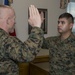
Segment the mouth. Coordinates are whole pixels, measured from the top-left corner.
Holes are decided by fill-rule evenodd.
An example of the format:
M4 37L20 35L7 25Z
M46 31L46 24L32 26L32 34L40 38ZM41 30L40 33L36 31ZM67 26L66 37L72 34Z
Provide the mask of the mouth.
M60 28L58 28L59 33L61 31L63 30Z
M62 29L58 27L58 30L60 30Z

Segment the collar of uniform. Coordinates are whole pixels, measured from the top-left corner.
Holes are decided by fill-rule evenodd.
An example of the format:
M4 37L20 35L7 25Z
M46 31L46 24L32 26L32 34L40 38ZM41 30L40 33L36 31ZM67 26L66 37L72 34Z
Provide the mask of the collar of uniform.
M60 36L58 37L59 41L59 42L68 42L74 40L75 40L75 36L72 32L71 35L66 39L62 41L61 41Z
M4 31L4 30L0 28L0 36L5 35L3 34L8 34L8 33Z

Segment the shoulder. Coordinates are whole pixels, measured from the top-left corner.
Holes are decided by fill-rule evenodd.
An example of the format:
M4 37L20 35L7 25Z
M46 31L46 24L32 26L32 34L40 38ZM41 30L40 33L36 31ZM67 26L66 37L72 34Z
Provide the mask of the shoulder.
M54 40L58 39L59 36L50 36L52 37L48 37L45 39L50 40Z
M71 40L75 40L75 35L74 34L70 34L72 35L70 36Z
M50 36L52 37L48 37L43 40L47 42L50 43L54 42L58 40L59 40L59 36Z

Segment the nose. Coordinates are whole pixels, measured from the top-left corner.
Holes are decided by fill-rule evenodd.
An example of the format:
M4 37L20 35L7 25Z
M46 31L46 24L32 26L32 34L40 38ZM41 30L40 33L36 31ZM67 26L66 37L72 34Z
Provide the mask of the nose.
M62 24L58 23L58 27Z
M60 23L57 25L60 26Z
M58 25L58 27L61 26L61 22L59 20Z

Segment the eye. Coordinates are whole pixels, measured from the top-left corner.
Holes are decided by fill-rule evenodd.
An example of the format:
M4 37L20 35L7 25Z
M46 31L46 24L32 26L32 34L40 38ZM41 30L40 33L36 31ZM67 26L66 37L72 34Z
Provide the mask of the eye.
M62 23L60 24L65 24L65 21L58 21L58 24Z
M58 21L58 25L60 22L61 21Z
M63 21L61 21L61 24L65 24L65 22Z

